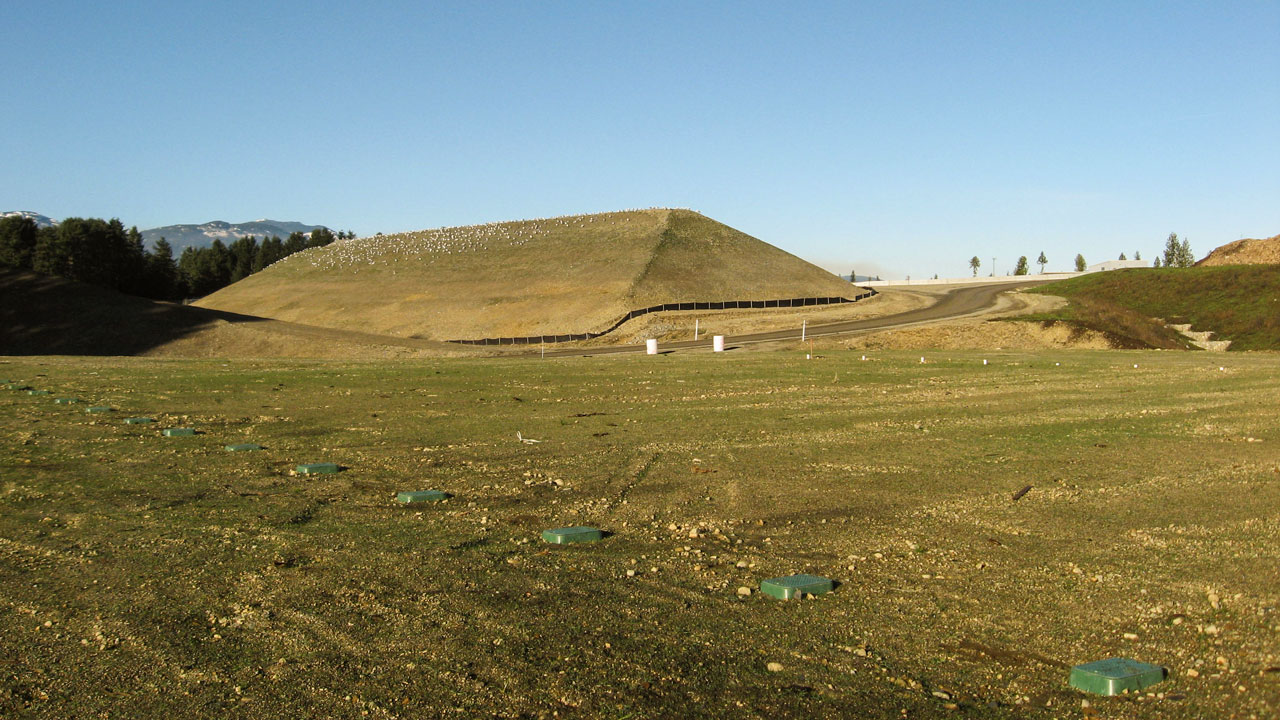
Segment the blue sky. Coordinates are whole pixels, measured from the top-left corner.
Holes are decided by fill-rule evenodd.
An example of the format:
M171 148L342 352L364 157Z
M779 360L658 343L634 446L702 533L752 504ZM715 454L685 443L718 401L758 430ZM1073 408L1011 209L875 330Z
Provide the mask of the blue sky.
M347 2L96 3L16 0L0 10L7 31L0 58L10 90L0 120L0 210L32 210L53 216L115 217L142 228L179 223L270 218L323 224L364 234L650 206L690 207L835 271L901 276L966 275L970 256L1004 275L1019 255L1048 254L1051 269L1069 269L1076 252L1094 262L1137 251L1154 258L1169 231L1189 237L1198 256L1229 240L1280 234L1280 2L695 2L374 2L363 8Z

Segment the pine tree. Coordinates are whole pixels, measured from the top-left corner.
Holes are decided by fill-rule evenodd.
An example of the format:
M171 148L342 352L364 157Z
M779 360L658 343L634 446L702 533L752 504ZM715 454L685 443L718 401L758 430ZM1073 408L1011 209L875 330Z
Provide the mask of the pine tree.
M1042 251L1039 255L1037 262L1041 267L1041 274L1045 273L1044 272L1044 268L1047 263L1047 259L1045 253Z
M1027 275L1029 272L1028 260L1026 256L1020 256L1018 260L1014 271L1014 275Z
M10 216L0 219L0 268L9 268L19 270L31 270L39 229L33 219L23 216Z
M1077 254L1075 261L1075 268L1077 272L1084 272L1087 267L1085 259L1082 254Z
M969 260L969 265L972 269L973 273L973 277L976 277L977 271L981 264L980 259L975 255Z
M1181 247L1176 233L1170 233L1167 239L1163 255L1163 265L1167 268L1178 267L1178 263Z

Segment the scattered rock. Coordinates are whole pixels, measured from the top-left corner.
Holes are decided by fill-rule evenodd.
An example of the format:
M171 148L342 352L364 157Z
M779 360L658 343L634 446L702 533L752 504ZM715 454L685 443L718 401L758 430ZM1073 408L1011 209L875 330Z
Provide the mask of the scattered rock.
M769 672L781 672L784 668L782 664L777 662L769 662L766 667Z
M738 596L746 597L752 595L752 588L745 586L740 586L736 591Z

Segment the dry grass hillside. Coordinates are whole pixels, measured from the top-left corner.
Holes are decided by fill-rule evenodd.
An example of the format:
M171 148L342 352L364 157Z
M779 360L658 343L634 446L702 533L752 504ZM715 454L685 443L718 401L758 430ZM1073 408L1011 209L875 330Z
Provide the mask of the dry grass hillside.
M1280 264L1280 234L1269 238L1259 239L1243 239L1220 246L1203 259L1196 263L1197 266L1237 265L1244 264Z
M666 302L706 301L852 295L856 292L847 282L778 248L689 210L654 209L438 229L350 240L299 253L197 302L200 306L314 325L439 340L599 331L609 327L629 310Z

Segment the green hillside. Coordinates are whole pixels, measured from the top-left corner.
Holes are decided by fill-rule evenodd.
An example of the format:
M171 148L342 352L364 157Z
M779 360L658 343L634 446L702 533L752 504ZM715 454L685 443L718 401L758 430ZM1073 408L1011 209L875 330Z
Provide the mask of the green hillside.
M1196 331L1213 331L1216 339L1232 341L1231 350L1280 350L1280 265L1237 265L1184 268L1122 270L1089 274L1027 291L1067 297L1072 302L1064 310L1032 319L1066 320L1092 329L1104 331L1127 341L1133 346L1180 347L1184 344L1177 336L1151 318L1160 318L1166 323L1190 323Z
M630 310L660 303L850 295L857 291L840 278L764 242L691 211L658 209L437 229L345 241L299 253L196 303L201 306L323 326L437 339L456 339L600 331Z

